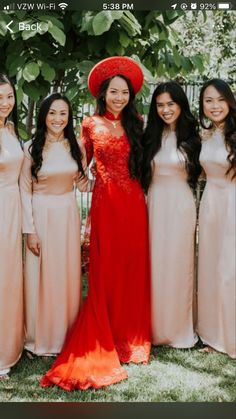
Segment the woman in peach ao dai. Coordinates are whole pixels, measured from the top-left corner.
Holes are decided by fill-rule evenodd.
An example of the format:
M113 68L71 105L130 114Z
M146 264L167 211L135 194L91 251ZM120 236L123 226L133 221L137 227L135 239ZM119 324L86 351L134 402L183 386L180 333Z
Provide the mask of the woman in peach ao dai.
M20 358L23 347L23 286L22 263L21 208L18 182L23 160L23 152L18 139L17 122L17 114L15 90L9 79L4 75L0 74L0 238L1 242L0 246L0 379L7 379L11 368Z

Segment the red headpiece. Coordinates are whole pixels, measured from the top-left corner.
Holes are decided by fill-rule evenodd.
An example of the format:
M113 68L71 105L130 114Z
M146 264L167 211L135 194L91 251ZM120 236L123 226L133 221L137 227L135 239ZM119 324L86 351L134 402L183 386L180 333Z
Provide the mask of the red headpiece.
M91 70L88 77L88 87L90 91L93 96L97 97L101 85L103 81L119 74L124 76L129 79L136 93L141 89L143 82L143 73L139 65L131 58L118 56L114 56L105 59L97 63Z

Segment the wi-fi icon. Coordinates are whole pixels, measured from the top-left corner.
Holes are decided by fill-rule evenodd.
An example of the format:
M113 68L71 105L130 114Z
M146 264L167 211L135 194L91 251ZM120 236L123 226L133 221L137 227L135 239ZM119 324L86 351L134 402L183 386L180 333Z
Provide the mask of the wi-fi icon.
M63 10L67 8L68 6L68 4L66 3L61 3L57 5Z

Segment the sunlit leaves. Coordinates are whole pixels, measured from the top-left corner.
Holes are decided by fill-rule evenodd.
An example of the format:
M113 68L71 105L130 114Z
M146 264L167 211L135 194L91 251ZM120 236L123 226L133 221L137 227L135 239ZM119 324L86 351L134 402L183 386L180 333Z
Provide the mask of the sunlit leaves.
M64 46L66 41L66 36L64 32L59 28L56 26L54 25L48 29L49 32L52 36L60 45Z
M36 79L40 72L40 70L38 64L34 62L31 62L26 65L23 70L23 76L26 81L30 82Z
M53 81L56 75L56 73L53 67L48 64L49 63L43 62L41 66L41 73L43 77L46 81L51 82Z
M107 32L110 28L114 20L122 18L123 12L115 11L114 12L110 11L102 11L98 13L97 13L92 22L92 25L94 32L95 35L100 35L105 32Z

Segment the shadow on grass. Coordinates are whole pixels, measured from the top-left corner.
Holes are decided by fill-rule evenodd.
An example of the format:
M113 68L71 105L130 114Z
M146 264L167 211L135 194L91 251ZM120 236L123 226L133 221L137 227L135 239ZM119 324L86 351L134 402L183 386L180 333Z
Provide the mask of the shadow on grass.
M151 360L156 360L164 364L174 363L182 366L182 367L190 369L191 371L202 372L213 375L215 374L218 375L220 371L222 375L229 379L229 373L224 371L224 367L231 369L232 374L232 378L235 379L236 367L236 362L225 354L217 352L207 353L202 353L198 351L203 347L202 342L199 341L194 348L188 349L176 349L168 347L162 346L158 347L154 346L152 348L152 353Z

